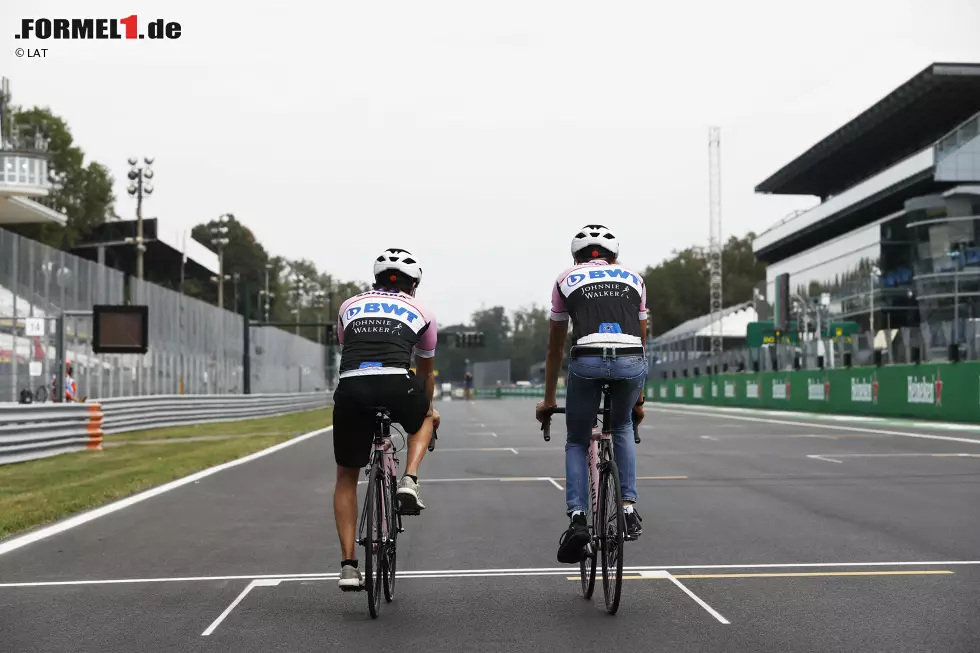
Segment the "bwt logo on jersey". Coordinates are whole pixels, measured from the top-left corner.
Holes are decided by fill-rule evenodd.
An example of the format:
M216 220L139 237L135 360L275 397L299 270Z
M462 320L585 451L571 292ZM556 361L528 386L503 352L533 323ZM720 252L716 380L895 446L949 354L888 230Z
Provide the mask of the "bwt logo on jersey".
M420 316L401 305L377 302L369 302L361 306L355 306L348 309L347 314L347 319L350 320L363 311L365 315L377 313L392 314L399 317L405 317L410 324Z
M641 282L637 276L627 270L619 268L600 268L602 269L590 270L587 275L583 273L574 273L569 275L567 279L567 286L573 287L582 282L587 277L591 280L602 280L610 278L615 279L631 280L634 285L639 286Z

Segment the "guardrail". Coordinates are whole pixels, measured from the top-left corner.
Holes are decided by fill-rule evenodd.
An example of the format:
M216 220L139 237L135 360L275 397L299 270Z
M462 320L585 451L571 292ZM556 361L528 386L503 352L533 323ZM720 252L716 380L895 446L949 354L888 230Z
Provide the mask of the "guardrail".
M0 404L0 464L13 463L72 451L101 448L103 436L139 430L180 426L203 423L243 420L327 407L331 404L331 395L325 392L240 395L170 395L140 396L105 399L99 403L79 404Z
M506 387L483 389L479 389L475 390L475 396L487 398L520 397L531 398L544 398L544 386L538 386L536 387ZM557 388L556 397L561 398L565 396L565 388Z
M0 404L0 464L12 463L74 451L100 448L103 440L103 412L100 403L87 404Z
M325 392L235 395L161 395L104 399L102 404L105 415L103 429L106 434L115 434L138 430L169 427L210 422L231 421L269 416L326 407L331 404L331 396Z

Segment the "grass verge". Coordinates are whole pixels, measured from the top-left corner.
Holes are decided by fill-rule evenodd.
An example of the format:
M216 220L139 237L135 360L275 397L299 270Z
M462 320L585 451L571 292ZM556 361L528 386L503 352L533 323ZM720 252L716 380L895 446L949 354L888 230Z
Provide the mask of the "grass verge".
M233 460L292 438L299 434L328 426L331 422L329 409L270 419L294 418L279 424L293 424L289 431L251 437L219 440L112 447L101 451L89 451L60 455L34 461L0 466L0 541L22 531L119 499L215 465ZM269 421L261 419L233 423L240 429L251 423ZM134 440L145 432L123 434ZM230 427L230 423L203 426ZM252 433L257 431L249 429L241 432ZM208 435L200 431L194 435Z

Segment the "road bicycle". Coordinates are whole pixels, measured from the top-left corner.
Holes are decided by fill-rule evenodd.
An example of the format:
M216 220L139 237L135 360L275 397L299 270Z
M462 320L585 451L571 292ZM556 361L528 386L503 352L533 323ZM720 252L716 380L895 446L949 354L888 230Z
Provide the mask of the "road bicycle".
M580 563L580 576L582 592L586 599L591 599L594 590L597 558L601 554L603 588L606 608L610 615L618 611L621 596L624 542L628 540L626 529L619 474L612 438L610 388L618 381L605 381L602 387L603 402L591 435L588 456L588 469L591 500L587 517L591 537ZM550 415L566 413L564 406L550 409L548 417L542 424L543 437L546 442L550 441ZM634 420L633 426L635 443L640 444L637 424Z
M375 407L376 421L371 462L364 473L368 477L367 489L359 524L357 544L365 547L364 589L367 593L371 618L376 618L380 612L382 590L386 601L390 603L394 599L397 564L397 536L404 530L396 502L398 460L391 436L391 419L389 411L384 407ZM434 431L428 447L429 452L434 450L438 433Z

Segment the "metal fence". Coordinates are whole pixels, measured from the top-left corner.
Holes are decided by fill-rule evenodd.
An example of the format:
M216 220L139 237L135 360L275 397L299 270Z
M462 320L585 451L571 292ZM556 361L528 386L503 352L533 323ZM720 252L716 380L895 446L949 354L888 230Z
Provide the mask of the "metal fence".
M510 359L494 361L475 362L472 367L474 383L474 388L491 388L496 387L498 383L506 385L510 384L511 374L511 363Z
M959 320L958 331L954 322L924 322L918 326L859 333L849 338L821 339L809 333L799 344L779 344L750 349L740 348L727 351L713 358L705 352L676 350L655 352L660 359L651 365L650 379L663 378L664 374L682 376L726 371L753 370L756 362L760 371L788 370L798 366L802 369L816 369L822 364L827 368L844 367L848 359L853 366L877 364L876 350L881 364L899 364L950 360L950 346L959 341L958 353L960 360L980 360L980 320Z
M133 302L150 305L149 351L142 359L142 367L135 370L138 394L234 394L243 392L243 316L146 282L132 280ZM251 327L251 389L252 393L313 391L326 389L326 348L311 341L274 327Z
M94 303L122 303L124 296L124 275L117 271L60 251L0 229L0 401L16 401L21 389L49 386L55 372L56 356L55 323L53 318L63 310L90 310ZM69 360L73 363L76 381L81 388L95 388L90 396L101 396L98 389L105 382L99 377L109 377L108 371L118 368L117 356L94 356L91 352L91 320L66 320L66 336ZM46 318L44 335L27 337L25 331L25 317Z
M243 392L243 317L152 283L129 278L131 302L149 305L149 352L145 355L94 355L91 348L92 320L84 315L65 317L66 359L71 362L79 395L91 398L160 394L229 394ZM57 367L55 320L62 311L89 311L94 304L124 304L126 279L122 273L49 247L0 229L0 401L17 401L22 389L48 395ZM251 335L252 393L290 393L326 390L326 347L274 327L253 328ZM27 338L25 329L25 317L45 317L45 335Z

